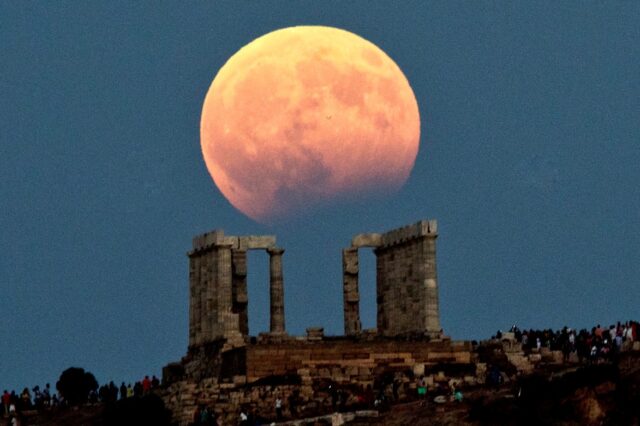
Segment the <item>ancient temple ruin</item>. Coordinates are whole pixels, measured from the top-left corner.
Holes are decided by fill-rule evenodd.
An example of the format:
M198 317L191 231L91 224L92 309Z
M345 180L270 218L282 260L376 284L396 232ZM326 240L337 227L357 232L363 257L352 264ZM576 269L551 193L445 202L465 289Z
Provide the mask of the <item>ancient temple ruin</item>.
M373 248L376 257L377 329L379 335L387 337L414 335L437 337L441 334L438 307L438 291L436 265L436 252L437 224L435 220L427 220L383 233L357 234L342 252L343 266L344 326L345 335L352 336L362 333L359 308L359 273L358 250L364 248ZM248 335L247 250L264 250L269 254L270 318L270 335L285 336L284 291L282 260L284 249L276 247L276 236L228 236L220 229L193 238L193 249L189 253L190 310L189 331L189 348L224 339L235 346L242 344Z
M283 335L285 331L283 274L282 269L282 257L284 250L276 246L276 238L272 236L225 236L223 230L216 230L193 238L193 250L188 253L189 259L190 302L189 319L189 348L223 339L240 344L248 334L247 250L264 250L270 255L270 334Z
M438 305L438 291L436 265L436 254L437 222L433 220L420 222L381 234L377 233L359 234L352 239L351 246L343 250L344 330L346 335L356 335L361 332L361 324L359 312L359 289L358 276L359 272L358 249L365 247L372 247L376 256L377 330L378 334L385 336L418 335L422 334L437 338L441 332Z
M194 238L189 257L190 304L188 351L182 359L163 367L163 384L160 395L172 414L172 421L179 426L189 426L201 407L208 407L215 412L222 424L237 424L240 412L253 414L257 418L277 420L276 401L287 404L289 420L305 418L310 422L286 424L315 424L319 414L325 420L341 424L334 415L339 394L342 406L356 415L363 406L369 407L375 418L379 409L370 397L381 394L381 400L406 401L424 400L417 387L426 387L430 398L453 387L476 386L486 382L490 365L512 365L513 376L532 372L535 365L546 363L564 363L564 353L547 348L527 354L510 332L474 350L474 341L454 341L443 335L440 327L436 259L437 224L435 220L425 220L383 233L368 233L356 235L342 252L344 332L343 336L325 336L322 327L309 327L305 336L292 336L285 332L284 286L282 264L283 249L278 247L274 236L227 236L220 229ZM265 250L269 256L270 331L256 336L248 336L247 250ZM372 249L376 257L377 327L373 330L362 330L359 309L360 298L358 253L362 249Z
M344 336L325 336L323 327L309 327L305 336L293 336L285 333L284 283L282 265L283 249L277 246L275 236L228 236L220 229L195 237L189 256L190 306L189 311L189 345L187 353L179 362L172 363L163 368L164 401L173 411L175 421L181 425L189 424L199 403L214 406L231 423L240 406L251 406L258 414L272 411L274 397L293 397L309 410L322 410L321 405L326 403L326 383L346 389L378 386L390 377L405 381L416 375L425 375L429 380L444 379L443 365L451 365L456 374L473 375L476 367L471 361L471 342L453 342L442 334L439 317L436 260L437 225L435 220L426 220L386 232L356 235L342 253L343 281ZM247 250L264 250L269 254L270 331L256 336L248 336ZM358 279L359 269L358 250L372 248L376 257L377 326L375 330L362 330L359 311L360 294Z

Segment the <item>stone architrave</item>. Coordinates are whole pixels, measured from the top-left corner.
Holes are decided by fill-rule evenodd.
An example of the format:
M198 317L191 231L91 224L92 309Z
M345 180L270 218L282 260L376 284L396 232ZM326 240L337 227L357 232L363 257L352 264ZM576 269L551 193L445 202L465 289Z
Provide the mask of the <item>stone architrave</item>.
M270 259L270 332L273 334L285 334L284 302L284 289L282 263L282 256L285 250L281 248L273 247L267 249Z

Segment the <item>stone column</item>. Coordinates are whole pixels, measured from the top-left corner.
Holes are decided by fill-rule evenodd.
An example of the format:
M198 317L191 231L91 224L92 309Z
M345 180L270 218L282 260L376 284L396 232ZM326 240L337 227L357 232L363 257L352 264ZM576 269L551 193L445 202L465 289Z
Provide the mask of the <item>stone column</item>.
M217 295L217 321L213 326L210 335L212 340L222 337L228 338L235 337L240 333L238 319L238 315L233 313L233 290L231 245L227 244L221 244L217 246L216 285Z
M195 254L189 254L189 291L190 295L189 310L189 347L193 346L197 344L197 336L199 333L200 319L199 280L199 264L197 264L197 258Z
M281 248L270 248L266 250L270 256L270 332L273 334L285 334L284 302L284 288L283 283L282 256L285 250Z
M423 249L425 272L424 278L425 300L425 326L427 334L432 337L441 337L441 327L439 317L439 308L438 289L436 263L436 244L437 232L427 234L423 241Z
M199 279L200 293L200 327L198 341L199 344L210 342L213 329L217 321L216 284L217 251L214 249L207 249L199 258L198 262L200 271Z
M342 250L343 270L343 293L344 315L344 331L346 336L359 334L361 330L361 324L359 312L359 288L358 277L359 271L358 252L357 248L351 247Z
M249 334L247 308L248 302L247 279L247 249L236 249L232 251L232 257L233 275L232 279L233 283L233 312L239 315L239 322L240 332L245 336Z

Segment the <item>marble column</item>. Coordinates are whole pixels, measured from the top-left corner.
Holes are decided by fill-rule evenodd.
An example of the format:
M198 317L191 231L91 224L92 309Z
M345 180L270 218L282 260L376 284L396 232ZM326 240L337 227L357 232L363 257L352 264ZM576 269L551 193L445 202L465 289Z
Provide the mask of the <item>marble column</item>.
M200 267L198 255L194 253L189 255L189 285L190 289L189 318L189 347L196 345L200 336L200 323L201 319L200 315Z
M441 334L441 328L439 316L439 300L436 261L436 242L437 234L434 232L426 236L423 241L423 259L425 267L424 285L425 293L425 326L427 334L433 337L439 337Z
M239 319L238 317L240 332L245 336L249 334L248 323L248 316L247 312L248 304L247 275L247 249L236 249L232 251L232 263L233 275L232 279L233 301L233 312L239 315Z
M239 324L237 320L237 315L233 313L233 277L232 266L231 245L227 244L220 244L216 246L217 251L216 280L216 292L215 297L217 318L213 319L215 321L209 334L211 340L223 337L228 338L239 333Z
M345 335L355 335L361 333L361 325L359 309L359 292L358 277L359 271L358 252L357 248L351 247L342 250L343 270L343 298L344 320L344 329Z
M283 283L282 256L285 250L281 248L269 248L267 251L270 257L270 332L273 334L285 334L284 302L284 288Z

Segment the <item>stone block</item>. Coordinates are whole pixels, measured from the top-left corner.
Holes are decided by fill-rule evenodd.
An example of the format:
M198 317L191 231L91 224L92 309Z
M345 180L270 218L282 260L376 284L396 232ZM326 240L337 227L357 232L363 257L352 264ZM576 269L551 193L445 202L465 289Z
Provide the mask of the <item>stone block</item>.
M477 382L477 380L475 376L464 376L463 380L465 384L471 385L475 385Z
M362 376L370 376L371 372L371 369L366 367L359 367L359 375Z
M456 363L470 363L471 361L471 355L473 355L469 352L455 352L453 353L455 360Z
M247 377L243 375L236 375L238 376L233 376L233 381L234 385L242 385L246 384L247 380Z
M324 328L322 327L308 327L306 330L308 340L322 340L324 336Z
M377 233L367 233L365 234L359 234L353 237L351 242L351 246L356 248L363 247L379 247L382 243L382 235Z
M542 358L542 355L537 353L533 353L529 355L528 356L529 361L533 363L537 363L541 362Z
M425 364L423 363L418 363L413 365L413 372L416 376L420 376L424 374L425 370Z
M371 357L370 353L366 352L354 352L350 351L348 352L344 352L342 355L342 359L349 360L360 359L367 360L371 358Z
M501 340L515 341L515 333L511 332L504 332L503 331Z
M318 371L318 376L322 378L329 378L330 376L330 369L328 368L319 368Z
M242 248L246 248L247 250L258 249L265 249L272 248L276 246L276 237L268 235L262 236L257 236L245 236L239 237L238 242L238 246Z
M563 362L563 355L561 351L552 351L551 354L551 358L552 362L558 364L562 364Z
M347 366L345 369L345 374L349 376L357 376L359 373L359 367L355 366Z
M359 270L358 256L357 249L351 248L347 248L342 251L343 268L343 272L346 274L354 275L353 280L357 288L357 277L354 276L358 274Z
M213 231L199 235L193 238L192 242L192 246L194 250L199 250L204 249L212 245L217 241L224 238L224 234L223 230L213 230Z
M360 298L359 297L359 293L357 292L345 292L344 295L344 301L348 303L352 303L359 302Z

